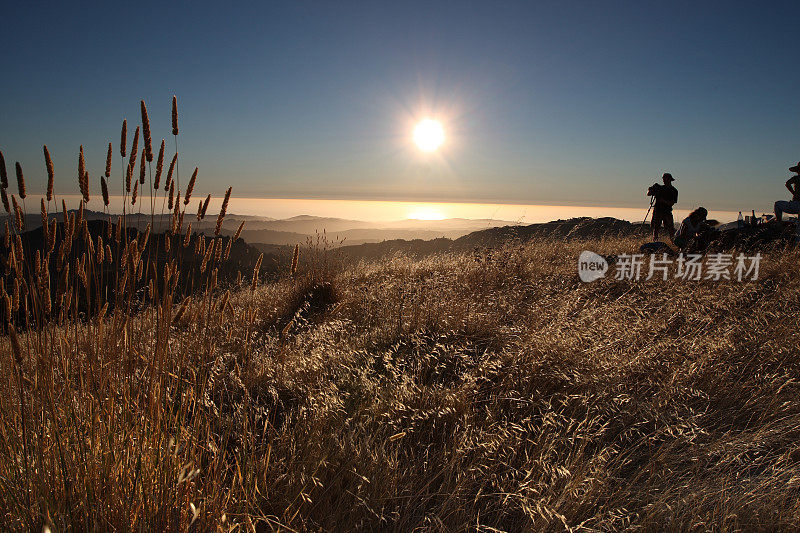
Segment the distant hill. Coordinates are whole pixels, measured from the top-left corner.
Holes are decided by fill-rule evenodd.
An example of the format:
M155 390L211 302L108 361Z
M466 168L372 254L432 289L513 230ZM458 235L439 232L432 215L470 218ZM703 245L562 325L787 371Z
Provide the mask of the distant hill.
M555 238L559 239L596 238L607 236L623 236L639 234L643 235L650 229L639 223L633 223L609 217L595 219L586 217L526 225L519 225L498 227L475 231L454 239L446 238L439 238L431 240L391 240L379 243L369 243L353 246L344 246L338 251L346 257L352 259L374 259L389 254L399 252L416 256L451 251L465 251L477 248L493 247L514 241L525 241L537 238Z

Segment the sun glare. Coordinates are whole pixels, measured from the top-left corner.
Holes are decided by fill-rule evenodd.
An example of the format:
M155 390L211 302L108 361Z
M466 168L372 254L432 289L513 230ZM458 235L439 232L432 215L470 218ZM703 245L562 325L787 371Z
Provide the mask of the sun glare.
M432 119L427 118L418 123L414 129L413 136L414 141L420 149L426 152L432 152L438 149L443 143L445 138L443 128L440 122Z

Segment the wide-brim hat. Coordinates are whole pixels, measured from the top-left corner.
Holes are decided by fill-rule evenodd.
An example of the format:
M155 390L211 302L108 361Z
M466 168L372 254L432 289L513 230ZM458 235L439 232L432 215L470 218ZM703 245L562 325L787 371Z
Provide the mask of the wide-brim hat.
M793 172L800 173L800 162L798 162L798 164L789 168L790 171Z
M676 181L674 177L670 174L672 173L664 173L662 177L662 179L665 179L671 181Z

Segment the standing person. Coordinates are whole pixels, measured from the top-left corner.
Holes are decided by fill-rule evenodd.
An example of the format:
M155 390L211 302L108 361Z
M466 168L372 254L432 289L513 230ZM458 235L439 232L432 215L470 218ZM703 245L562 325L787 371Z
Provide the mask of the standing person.
M664 173L662 177L663 184L655 184L648 189L647 195L654 197L655 201L651 223L653 230L653 240L657 242L662 222L672 241L675 232L672 208L677 202L678 198L678 190L671 184L675 180L670 173Z
M775 202L774 206L775 218L776 222L782 222L782 213L796 214L800 214L800 161L798 164L789 168L789 171L795 173L786 182L785 186L792 194L792 201L786 201L780 200Z

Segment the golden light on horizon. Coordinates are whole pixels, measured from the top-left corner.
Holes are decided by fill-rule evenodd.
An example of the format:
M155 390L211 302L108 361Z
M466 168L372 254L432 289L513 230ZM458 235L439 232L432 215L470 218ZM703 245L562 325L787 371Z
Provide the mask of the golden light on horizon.
M445 139L444 131L442 125L439 121L427 118L418 123L414 128L413 137L415 144L423 151L428 152L432 152L438 149L443 143Z
M447 217L440 212L436 210L431 208L427 208L423 207L416 210L408 214L407 219L420 220L443 220Z

